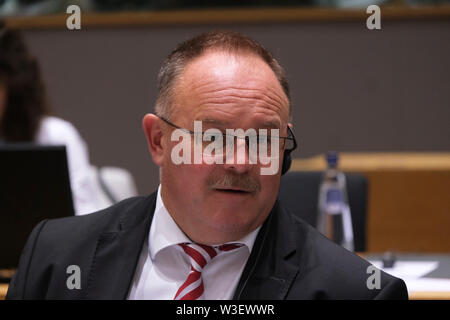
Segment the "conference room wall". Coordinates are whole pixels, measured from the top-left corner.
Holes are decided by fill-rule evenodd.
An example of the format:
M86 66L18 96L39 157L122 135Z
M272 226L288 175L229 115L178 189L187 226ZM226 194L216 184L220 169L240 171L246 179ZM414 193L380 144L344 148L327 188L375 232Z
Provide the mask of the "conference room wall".
M294 153L294 157L305 157L332 149L342 151L450 151L450 21L406 21L382 21L382 30L368 30L363 22L315 22L271 24L180 26L125 28L84 28L80 31L70 31L63 29L33 29L23 31L31 49L40 60L51 103L58 115L70 121L77 127L88 144L92 164L99 166L119 166L128 169L134 176L140 194L144 195L154 191L158 184L158 169L152 162L141 127L141 120L145 113L152 112L156 94L156 76L162 61L176 44L200 32L213 29L230 29L242 32L258 40L271 50L286 69L292 92L294 129L300 148Z

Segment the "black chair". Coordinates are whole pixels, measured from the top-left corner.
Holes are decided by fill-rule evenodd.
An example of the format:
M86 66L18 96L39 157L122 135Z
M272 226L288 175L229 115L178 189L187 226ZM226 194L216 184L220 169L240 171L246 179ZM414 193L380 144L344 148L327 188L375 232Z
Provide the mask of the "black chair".
M295 214L314 227L316 227L317 222L318 202L318 198L319 188L323 172L310 172L292 171L285 174L282 178L279 193L279 198L282 204ZM355 252L362 252L366 250L366 223L367 193L368 185L367 178L360 174L350 173L346 173L347 190L352 219L354 238Z

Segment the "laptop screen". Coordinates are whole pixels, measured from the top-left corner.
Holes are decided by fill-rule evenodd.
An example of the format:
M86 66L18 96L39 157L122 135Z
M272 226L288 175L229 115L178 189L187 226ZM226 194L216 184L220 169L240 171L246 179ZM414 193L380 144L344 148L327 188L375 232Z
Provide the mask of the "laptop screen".
M17 268L21 252L34 226L42 220L69 216L74 215L74 211L65 146L46 146L31 144L0 144L0 269Z

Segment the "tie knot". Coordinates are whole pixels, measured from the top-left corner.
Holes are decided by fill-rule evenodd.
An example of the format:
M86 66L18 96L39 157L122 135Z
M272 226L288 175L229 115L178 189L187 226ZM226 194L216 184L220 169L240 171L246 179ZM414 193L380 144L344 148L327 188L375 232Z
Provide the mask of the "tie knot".
M179 245L190 258L191 266L190 272L186 280L178 290L174 298L177 300L193 300L201 298L204 291L204 287L202 277L202 271L206 264L219 254L226 251L231 251L243 246L243 244L235 243L230 243L218 246L211 246L193 243L180 243Z
M203 269L207 264L210 261L215 257L222 252L232 251L243 246L243 244L237 243L230 243L218 246L212 246L200 244L192 243L183 243L178 244L189 257L191 262L192 268L201 273Z

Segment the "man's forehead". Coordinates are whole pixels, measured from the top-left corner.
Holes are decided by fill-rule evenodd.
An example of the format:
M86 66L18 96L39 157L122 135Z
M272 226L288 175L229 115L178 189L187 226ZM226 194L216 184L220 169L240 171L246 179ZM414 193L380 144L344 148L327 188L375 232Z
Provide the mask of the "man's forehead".
M205 54L188 64L177 86L176 93L177 104L187 108L186 112L190 111L189 109L195 108L199 105L208 104L224 105L228 103L231 105L235 102L242 102L250 105L264 101L274 110L278 109L280 116L285 117L284 113L288 114L288 108L289 102L274 73L266 63L261 58L247 54L233 54L222 52L211 52ZM271 123L264 123L269 127L274 127L273 119ZM212 121L217 120L212 117Z
M233 128L235 125L235 121L231 121L227 119L219 118L210 115L208 116L199 116L194 119L200 121L207 126L212 126L222 128ZM279 128L281 124L279 120L275 118L262 118L260 119L256 119L253 124L257 127L262 128Z
M234 52L216 51L207 51L207 52L187 64L183 76L188 80L197 80L201 82L207 77L210 81L216 79L219 81L223 81L227 79L231 80L235 80L235 78L244 76L245 78L254 79L255 83L259 80L273 80L278 81L274 73L266 63L259 57L254 54Z

